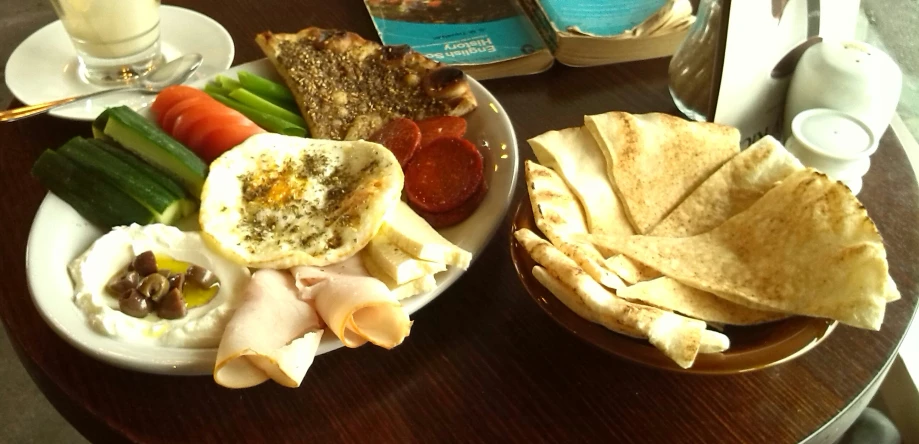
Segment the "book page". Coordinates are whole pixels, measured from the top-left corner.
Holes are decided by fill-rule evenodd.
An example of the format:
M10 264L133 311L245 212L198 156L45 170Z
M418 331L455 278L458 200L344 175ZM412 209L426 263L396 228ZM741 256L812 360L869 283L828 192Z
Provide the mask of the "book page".
M454 65L485 64L513 59L546 49L544 42L515 0L364 0L383 43L389 45L407 44L430 59Z

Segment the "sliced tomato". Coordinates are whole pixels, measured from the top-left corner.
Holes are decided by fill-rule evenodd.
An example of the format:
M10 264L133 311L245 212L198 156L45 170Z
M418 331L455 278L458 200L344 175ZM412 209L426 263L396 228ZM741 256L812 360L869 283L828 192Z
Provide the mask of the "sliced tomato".
M199 155L207 162L211 162L225 152L243 142L253 135L265 132L262 128L250 123L244 124L229 125L214 129L205 135L200 145Z
M151 111L153 114L158 124L162 115L176 104L191 97L209 97L206 93L196 88L183 85L174 85L165 88L158 93L151 107Z
M170 134L177 140L183 143L187 144L195 133L194 129L200 121L207 119L218 119L228 115L233 115L234 111L220 103L215 101L197 101L191 106L184 109L183 111L173 122Z
M191 97L175 104L168 110L164 114L161 118L159 123L161 128L172 136L175 124L179 117L183 115L188 110L199 105L203 104L214 107L217 110L216 105L224 106L212 98L208 96L204 97Z

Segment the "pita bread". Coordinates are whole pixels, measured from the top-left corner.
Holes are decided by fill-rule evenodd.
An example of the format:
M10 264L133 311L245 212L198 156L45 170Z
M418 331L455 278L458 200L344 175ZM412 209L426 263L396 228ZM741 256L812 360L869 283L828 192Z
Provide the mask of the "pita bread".
M658 113L635 115L619 112L610 112L602 115L585 116L585 124L605 154L608 178L625 206L626 213L638 233L648 233L687 196L724 163L739 151L740 132L735 128L712 123L691 122L672 116Z
M667 238L644 236L624 238L594 236L596 240L689 286L713 293L738 304L765 307L777 311L834 319L856 327L878 330L882 322L887 301L900 297L888 274L888 265L882 239L864 208L846 186L809 167L791 175L747 209L710 232L687 238Z
M646 304L668 310L674 311L693 318L720 324L741 325L754 325L786 318L790 315L770 311L755 310L729 301L707 292L684 285L671 278L664 276L649 281L641 282L617 291L617 295L622 298L633 302Z
M635 233L621 204L615 194L606 173L606 162L603 154L588 130L584 126L548 132L528 140L539 163L553 170L560 175L578 199L585 213L588 232L596 234L611 235L631 235Z
M672 237L686 237L710 231L731 217L747 209L778 183L793 173L804 169L803 165L772 136L766 136L735 156L708 178L659 224L648 234L653 236Z
M580 206L570 190L558 174L550 169L531 161L525 161L525 174L529 196L536 225L550 240L553 244L576 262L594 279L605 286L616 289L625 287L625 283L613 272L605 268L604 258L589 241L573 241L572 236L578 234L587 234L586 224Z
M524 247L535 261L544 267L554 277L573 291L595 315L587 320L604 319L603 326L620 333L645 338L684 369L691 366L701 346L702 332L706 330L704 322L684 317L652 307L635 304L622 300L611 293L586 274L574 261L530 230L523 229L515 232L515 237Z
M656 227L648 234L663 237L686 237L707 232L749 207L777 183L804 166L773 137L766 136L732 158L707 179L682 202ZM660 277L660 272L620 255L614 255L606 260L607 266L625 281L632 284ZM680 308L672 306L667 308L690 315L686 310L693 310L689 300L682 296L699 292L671 280L666 287L655 289L663 292L656 296L673 301L681 300L688 303ZM752 310L742 315L743 307L735 306L732 311L733 317L745 320L744 325L752 320L764 318L762 311ZM708 305L709 296L698 297L698 303ZM733 304L726 301L718 304L724 309ZM711 318L699 317L710 322Z

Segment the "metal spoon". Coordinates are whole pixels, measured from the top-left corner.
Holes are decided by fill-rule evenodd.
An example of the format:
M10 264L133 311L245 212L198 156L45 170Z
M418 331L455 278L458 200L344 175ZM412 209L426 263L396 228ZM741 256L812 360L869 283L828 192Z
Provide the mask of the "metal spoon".
M182 56L150 72L133 85L104 90L84 95L51 101L12 109L0 112L0 122L14 121L44 113L54 108L80 100L101 96L107 94L121 92L139 92L145 94L154 94L169 86L185 82L201 65L203 58L200 54L195 53Z

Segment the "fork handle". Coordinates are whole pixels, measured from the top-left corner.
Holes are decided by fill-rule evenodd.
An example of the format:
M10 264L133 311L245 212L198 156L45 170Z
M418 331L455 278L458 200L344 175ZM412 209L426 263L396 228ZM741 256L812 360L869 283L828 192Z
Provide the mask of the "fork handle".
M109 93L134 89L135 87L128 86L94 92L84 95L56 100L25 106L3 111L0 111L0 122L8 122L22 119L47 112L57 107L77 101L98 96Z

